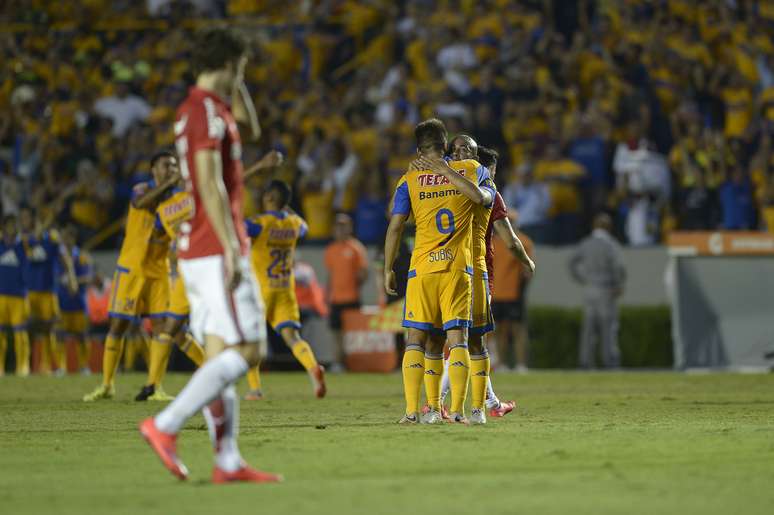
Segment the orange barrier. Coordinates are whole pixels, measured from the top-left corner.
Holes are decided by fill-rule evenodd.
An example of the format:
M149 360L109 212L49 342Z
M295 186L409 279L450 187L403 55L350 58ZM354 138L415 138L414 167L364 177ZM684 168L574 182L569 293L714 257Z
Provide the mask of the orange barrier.
M347 369L354 372L375 372L388 373L396 369L398 356L395 347L395 333L375 326L374 322L380 314L378 308L365 307L361 310L350 310L343 313L342 318Z

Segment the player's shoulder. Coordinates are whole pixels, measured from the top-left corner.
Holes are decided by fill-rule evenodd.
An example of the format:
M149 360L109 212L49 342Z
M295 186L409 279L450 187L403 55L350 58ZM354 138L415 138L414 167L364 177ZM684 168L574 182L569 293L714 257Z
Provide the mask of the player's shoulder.
M477 160L473 159L464 159L462 160L455 160L449 161L449 166L454 169L458 171L465 171L467 176L469 172L474 172L478 170L482 166Z

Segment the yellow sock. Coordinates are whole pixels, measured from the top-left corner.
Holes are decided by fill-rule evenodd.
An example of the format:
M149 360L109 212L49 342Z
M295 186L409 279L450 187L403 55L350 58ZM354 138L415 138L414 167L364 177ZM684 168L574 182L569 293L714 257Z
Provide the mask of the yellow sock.
M425 391L428 405L436 411L440 411L440 396L441 382L443 374L443 354L434 355L425 354L424 359L424 368L425 366L424 381Z
M30 372L30 357L31 351L28 331L16 331L13 333L14 343L14 348L16 356L16 375L21 376L27 376Z
M166 372L166 368L172 349L171 335L162 332L158 337L151 340L148 373L146 384L156 386L160 385Z
M260 370L259 372L260 365L252 368L247 372L247 378L249 386L251 390L260 390L262 385L261 386Z
M113 384L123 350L124 344L124 339L108 334L105 341L103 359L103 383L105 386L109 386Z
M471 366L470 370L471 374L471 387L472 409L483 409L487 390L487 384L490 368L490 359L488 353L481 355L471 355L470 360Z
M451 404L450 413L456 413L463 414L465 401L467 396L468 382L470 378L470 356L466 345L456 345L451 348L449 356L449 369L448 371L450 383L451 397Z
M7 335L5 330L1 330L0 333L0 376L5 375L5 370L6 354L8 345L7 340Z
M67 372L67 351L65 342L60 340L55 333L51 333L49 336L50 345L53 350L52 352L57 369Z
M305 340L299 340L292 345L291 348L292 353L302 366L308 371L316 367L318 363L310 346Z
M418 413L419 409L420 392L424 374L424 353L421 346L413 344L408 344L403 357L402 368L404 388L404 392L406 404L406 414L409 415Z
M184 352L187 357L199 368L205 360L205 353L203 347L195 340L191 334L186 333L183 341L179 345L180 350Z

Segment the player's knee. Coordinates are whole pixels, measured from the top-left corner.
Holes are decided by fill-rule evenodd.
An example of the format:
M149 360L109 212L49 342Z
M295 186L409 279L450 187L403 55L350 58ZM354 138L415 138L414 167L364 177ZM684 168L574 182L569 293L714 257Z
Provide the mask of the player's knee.
M109 327L109 331L111 335L118 337L123 336L127 331L130 325L130 320L119 318L113 318L110 323Z
M266 357L267 351L267 346L265 341L261 341L257 342L252 342L241 345L239 351L250 367L254 367L260 364L261 361Z

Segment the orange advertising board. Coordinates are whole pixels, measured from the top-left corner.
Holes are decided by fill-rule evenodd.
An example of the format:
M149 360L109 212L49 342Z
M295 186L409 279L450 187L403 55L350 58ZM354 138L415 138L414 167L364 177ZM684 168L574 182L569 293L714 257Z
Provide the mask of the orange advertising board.
M774 255L774 235L762 232L742 231L738 232L674 232L670 234L668 241L669 253L674 256L751 256Z

